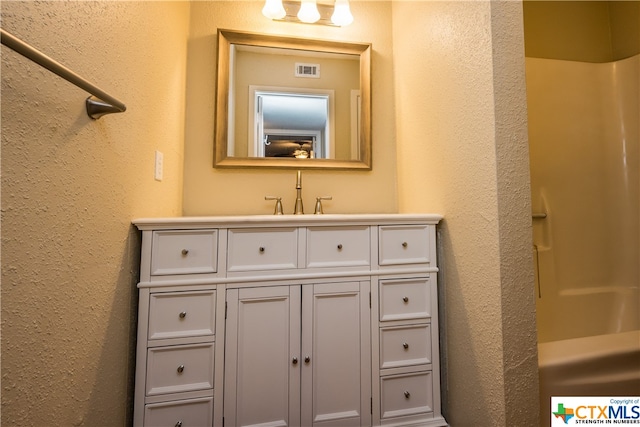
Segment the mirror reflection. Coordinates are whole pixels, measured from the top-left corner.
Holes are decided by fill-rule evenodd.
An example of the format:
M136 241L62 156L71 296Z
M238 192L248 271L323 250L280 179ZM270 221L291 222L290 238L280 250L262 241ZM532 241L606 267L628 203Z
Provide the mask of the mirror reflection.
M257 130L254 134L252 146L248 157L283 157L306 158L332 158L335 152L330 145L334 139L330 137L332 120L330 122L329 94L323 95L309 94L298 91L286 92L277 90L273 91L255 91L254 96L255 111L249 117L255 117L256 122L252 129Z
M215 167L249 167L256 166L314 168L370 169L370 146L369 63L370 45L287 38L219 30L219 41L215 162Z

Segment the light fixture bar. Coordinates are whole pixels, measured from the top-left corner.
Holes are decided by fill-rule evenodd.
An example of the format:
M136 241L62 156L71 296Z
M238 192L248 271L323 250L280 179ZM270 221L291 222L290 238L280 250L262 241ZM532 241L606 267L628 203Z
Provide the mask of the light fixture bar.
M284 0L282 3L287 14L282 18L273 20L280 21L303 23L297 16L299 10L301 5L300 1L290 1ZM317 24L331 26L338 26L331 21L334 10L333 5L329 5L316 2L317 9L320 14L320 19L312 24L317 26Z

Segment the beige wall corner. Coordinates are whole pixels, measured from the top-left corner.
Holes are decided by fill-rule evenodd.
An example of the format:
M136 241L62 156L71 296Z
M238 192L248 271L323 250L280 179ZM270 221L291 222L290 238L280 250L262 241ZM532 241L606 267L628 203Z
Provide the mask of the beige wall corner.
M531 199L524 50L524 35L521 2L497 1L491 3L492 26L491 31L494 52L501 52L493 58L495 119L496 164L499 226L503 350L506 426L539 425L538 371L535 291L532 252L532 238Z
M452 426L473 426L537 425L537 364L532 270L530 256L530 204L526 131L526 100L524 92L524 48L522 38L522 6L520 2L407 2L393 2L395 76L398 147L398 183L400 212L433 211L445 214L440 230L442 251L441 280L444 360L443 413Z

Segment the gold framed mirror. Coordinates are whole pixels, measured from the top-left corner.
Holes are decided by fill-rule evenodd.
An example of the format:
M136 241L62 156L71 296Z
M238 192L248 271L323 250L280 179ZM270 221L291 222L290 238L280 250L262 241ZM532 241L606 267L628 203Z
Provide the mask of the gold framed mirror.
M371 44L351 43L266 35L219 29L218 36L216 103L214 149L214 168L246 168L263 167L276 168L371 170Z

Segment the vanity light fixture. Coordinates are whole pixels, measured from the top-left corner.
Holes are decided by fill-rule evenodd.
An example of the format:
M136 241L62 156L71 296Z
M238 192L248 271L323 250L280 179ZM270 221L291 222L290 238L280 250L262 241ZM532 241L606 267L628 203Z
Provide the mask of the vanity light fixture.
M329 4L319 3L315 0L265 0L265 4L262 10L263 15L269 19L293 22L334 26L345 26L353 23L353 17L351 13L348 0L335 0L335 4Z
M336 0L334 7L334 12L331 18L331 20L335 25L340 26L347 26L353 22L353 16L351 13L348 0Z
M299 10L297 14L299 20L305 23L313 23L317 22L320 18L320 14L317 7L315 0L301 0L301 5Z
M286 12L284 8L281 0L266 0L262 12L264 16L270 19L281 19L286 16Z

